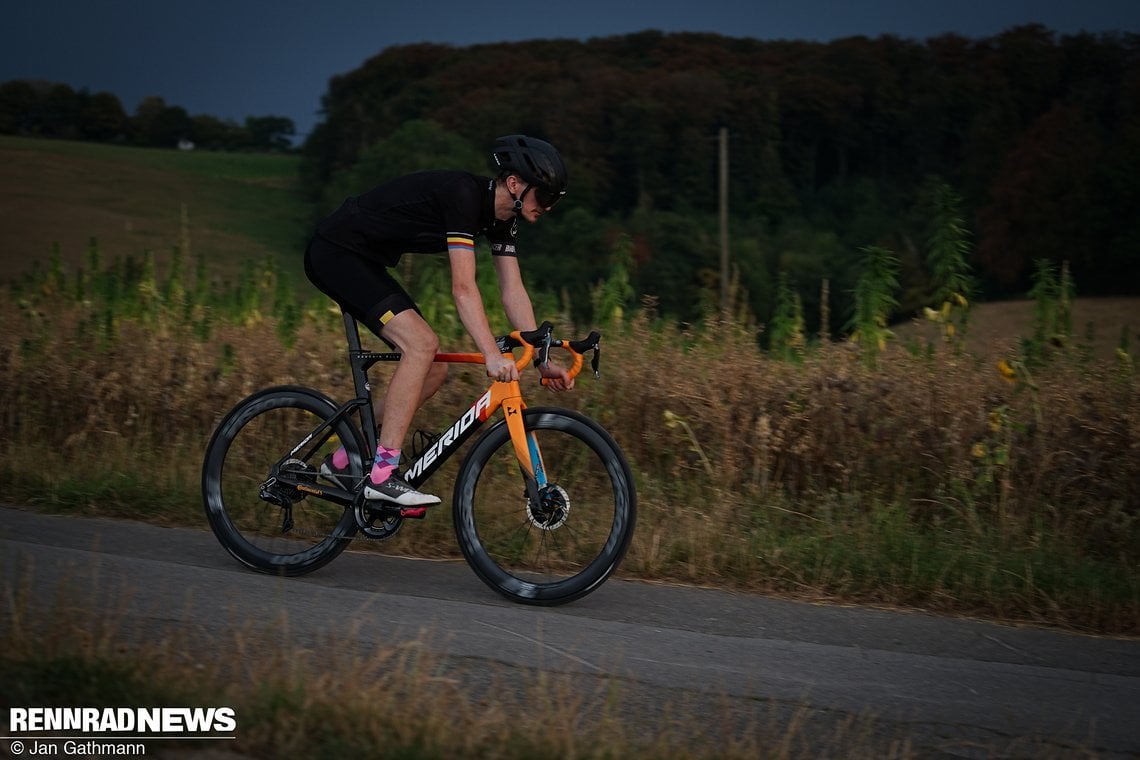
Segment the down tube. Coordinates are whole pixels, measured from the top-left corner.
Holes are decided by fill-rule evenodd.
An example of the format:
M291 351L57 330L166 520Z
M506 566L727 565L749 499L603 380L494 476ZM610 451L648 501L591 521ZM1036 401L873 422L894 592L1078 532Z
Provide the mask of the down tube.
M424 482L481 427L490 414L490 391L478 400L458 419L414 462L404 471L404 478L412 487L417 487Z

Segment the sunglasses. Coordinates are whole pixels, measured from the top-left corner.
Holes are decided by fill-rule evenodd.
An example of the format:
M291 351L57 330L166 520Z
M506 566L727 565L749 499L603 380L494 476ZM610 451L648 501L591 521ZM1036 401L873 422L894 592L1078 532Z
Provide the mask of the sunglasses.
M564 191L559 193L552 193L544 189L534 187L534 195L536 200L543 209L550 209L564 196Z

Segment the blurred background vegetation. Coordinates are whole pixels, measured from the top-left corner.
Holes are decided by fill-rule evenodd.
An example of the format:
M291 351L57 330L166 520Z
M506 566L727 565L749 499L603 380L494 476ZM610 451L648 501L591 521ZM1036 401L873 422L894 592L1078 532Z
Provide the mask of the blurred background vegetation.
M628 276L634 292L655 296L660 311L682 322L698 319L707 301L719 299L718 132L729 130L730 261L751 313L765 324L775 315L781 281L800 296L806 332L839 334L853 316L863 246L878 246L898 258L899 313L912 314L937 296L926 254L941 188L950 188L960 201L958 216L971 239L976 294L990 300L1026 293L1037 261L1067 262L1084 295L1126 294L1140 279L1140 70L1140 37L1134 34L1058 35L1040 26L1022 26L984 40L948 35L917 41L888 36L814 43L651 32L583 41L552 40L459 47L426 44L391 47L329 83L320 124L294 149L289 119L251 116L240 126L148 99L129 117L113 95L17 81L0 86L0 132L169 146L184 138L210 149L299 151L303 218L297 223L295 249L300 251L309 225L348 195L409 170L447 166L489 173L485 149L498 134L523 131L550 139L564 154L571 172L571 192L558 212L525 233L526 273L536 287L563 295L579 320L589 318L590 291L609 271L617 239L628 235ZM820 280L827 279L833 304L821 304Z

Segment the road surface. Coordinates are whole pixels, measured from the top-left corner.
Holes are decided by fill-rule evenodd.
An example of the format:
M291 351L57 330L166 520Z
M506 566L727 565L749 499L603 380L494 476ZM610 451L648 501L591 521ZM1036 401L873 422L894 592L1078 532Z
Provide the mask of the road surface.
M518 606L492 593L462 562L432 562L349 550L324 569L303 578L281 579L252 573L231 560L208 530L159 527L136 522L49 515L0 507L0 590L25 583L44 599L78 578L95 578L121 597L117 609L156 630L169 625L211 636L235 620L235 610L253 620L270 620L284 612L297 639L343 633L361 646L384 646L414 638L472 671L554 672L580 681L619 679L630 698L651 705L667 696L691 706L779 722L807 709L826 720L871 716L883 736L904 736L924 755L965 757L978 748L1045 747L1060 754L1090 750L1104 757L1140 757L1140 640L1106 638L893 611L809 604L717 590L649 584L613 578L586 599L554 609ZM2 614L13 614L6 595Z

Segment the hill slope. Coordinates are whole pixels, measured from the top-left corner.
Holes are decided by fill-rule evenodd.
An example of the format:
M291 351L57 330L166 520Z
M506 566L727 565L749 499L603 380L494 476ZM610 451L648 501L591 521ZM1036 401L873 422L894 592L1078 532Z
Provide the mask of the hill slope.
M92 237L97 238L103 261L153 250L161 260L188 232L190 249L225 270L227 263L250 256L279 256L288 270L300 272L300 258L308 225L306 205L299 199L296 156L173 151L48 140L0 137L0 278L3 282L27 270L33 260L47 261L56 242L66 265L82 264Z

